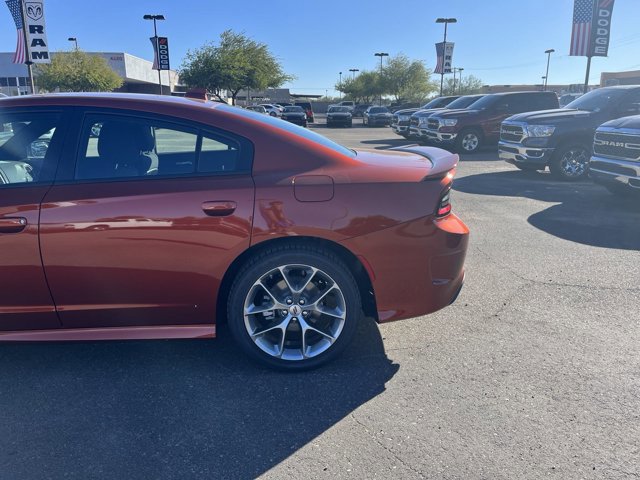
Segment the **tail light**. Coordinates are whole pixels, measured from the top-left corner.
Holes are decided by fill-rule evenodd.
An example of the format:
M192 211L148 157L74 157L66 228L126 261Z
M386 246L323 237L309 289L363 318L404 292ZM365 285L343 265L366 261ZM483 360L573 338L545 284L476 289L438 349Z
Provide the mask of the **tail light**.
M436 211L436 217L441 218L446 216L451 213L452 207L450 201L450 194L451 188L449 187L442 195L439 200L438 205Z

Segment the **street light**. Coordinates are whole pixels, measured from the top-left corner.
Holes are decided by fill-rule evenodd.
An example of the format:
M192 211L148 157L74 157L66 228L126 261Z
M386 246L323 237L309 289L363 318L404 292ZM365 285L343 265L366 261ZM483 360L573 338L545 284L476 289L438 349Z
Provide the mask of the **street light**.
M544 78L544 91L546 91L547 87L547 82L549 70L550 58L551 53L555 52L555 50L553 49L549 49L544 52L548 55L546 74L543 78Z
M459 93L462 93L462 86L463 88L462 79L462 73L464 69L465 68L460 67L457 69L460 75L459 76Z
M443 50L443 57L446 52L446 47L447 25L450 23L457 23L457 18L437 18L435 23L444 23L445 25L444 31ZM440 92L440 96L442 96L443 92L444 68L444 61L447 60L443 58L443 63L442 68L441 77Z
M77 51L78 49L78 45L77 38L75 37L69 37L67 41L74 42L75 46L75 50Z
M160 95L162 95L162 85L160 65L159 50L158 40L157 29L156 21L160 21L165 20L164 16L160 14L155 14L153 15L149 14L145 14L143 17L144 20L153 20L154 30L155 51L156 57L156 62L158 70L158 79L159 83Z
M341 79L342 75L342 71L340 71L339 74L339 92L339 97L341 100L342 96L342 90L341 92L342 85L342 81Z
M355 78L355 72L359 72L359 69L358 69L353 68L348 70L351 72L352 72L352 78Z
M380 74L382 78L383 66L383 57L388 56L389 56L389 54L385 52L378 52L373 55L375 56L379 56L380 58ZM380 94L379 104L381 107L382 103L382 90Z

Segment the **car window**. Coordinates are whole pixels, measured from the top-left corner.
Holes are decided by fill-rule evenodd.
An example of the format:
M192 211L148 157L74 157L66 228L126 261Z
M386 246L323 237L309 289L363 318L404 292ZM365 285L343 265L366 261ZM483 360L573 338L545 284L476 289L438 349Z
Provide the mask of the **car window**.
M43 183L51 180L55 165L50 168L45 169L45 164L55 164L56 158L48 158L48 152L60 120L60 114L37 112L39 113L24 113L18 114L0 113L0 187L21 184Z
M207 173L231 173L250 169L252 155L251 148L244 149L246 154L241 156L240 141L220 135L192 126L166 122L154 119L105 114L106 115L88 115L83 125L80 154L76 164L75 179L81 180L116 179L140 179L173 176L193 175Z

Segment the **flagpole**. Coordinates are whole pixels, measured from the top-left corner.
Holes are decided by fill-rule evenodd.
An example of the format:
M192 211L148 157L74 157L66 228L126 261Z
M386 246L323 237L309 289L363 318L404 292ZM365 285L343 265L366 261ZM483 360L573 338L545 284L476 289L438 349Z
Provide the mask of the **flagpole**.
M583 91L584 94L586 94L588 90L588 86L590 73L591 63L592 56L588 56L587 58L588 58L586 70L585 81Z
M27 25L25 20L24 7L25 5L24 0L20 0L20 11L23 28L24 41L25 49L25 63L28 69L28 73L29 85L31 89L31 94L35 94L35 89L33 76L32 65L33 62L30 61L30 53L29 49L27 31L26 33Z

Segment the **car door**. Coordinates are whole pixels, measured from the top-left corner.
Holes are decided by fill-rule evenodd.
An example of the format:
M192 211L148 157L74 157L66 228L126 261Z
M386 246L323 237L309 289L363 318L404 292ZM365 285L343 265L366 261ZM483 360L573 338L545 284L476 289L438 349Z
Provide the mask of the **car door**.
M85 113L77 138L77 152L69 152L69 157L77 160L67 162L44 199L41 220L41 244L44 267L62 324L66 328L129 326L210 324L214 322L218 288L229 264L249 246L254 190L251 176L252 144L245 139L202 125L192 124L172 118L129 113L94 111Z
M64 126L66 122L66 112L46 110L14 110L0 109L0 267L2 271L0 278L0 331L25 330L42 330L59 328L60 324L42 267L38 237L38 223L41 201L51 186L64 136Z

